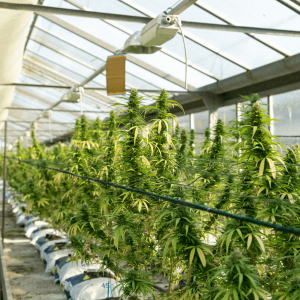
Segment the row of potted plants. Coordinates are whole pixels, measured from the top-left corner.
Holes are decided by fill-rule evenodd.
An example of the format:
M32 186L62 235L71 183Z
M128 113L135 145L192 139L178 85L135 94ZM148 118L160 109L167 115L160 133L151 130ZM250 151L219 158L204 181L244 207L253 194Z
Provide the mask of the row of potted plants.
M250 223L229 219L109 186L14 160L9 160L7 171L10 185L27 204L27 212L50 220L54 228L67 232L70 245L75 256L88 260L100 255L104 266L114 271L120 279L124 295L130 299L140 299L150 295L155 299L279 299L300 299L299 236L273 231ZM238 118L227 127L220 118L215 127L208 131L199 156L195 154L195 133L172 127L176 117L170 111L172 107L181 105L169 99L168 93L163 90L156 100L156 106L143 106L143 98L133 89L122 107L124 113L111 112L109 118L103 122L99 118L92 122L83 115L76 123L71 144L59 145L47 149L39 143L32 131L32 147L24 148L19 141L14 157L20 159L125 186L209 206L239 214L293 227L299 227L299 169L300 151L298 145L286 149L269 130L271 119L260 103L258 95L246 96ZM162 274L167 277L169 283L165 290L159 287L158 277Z

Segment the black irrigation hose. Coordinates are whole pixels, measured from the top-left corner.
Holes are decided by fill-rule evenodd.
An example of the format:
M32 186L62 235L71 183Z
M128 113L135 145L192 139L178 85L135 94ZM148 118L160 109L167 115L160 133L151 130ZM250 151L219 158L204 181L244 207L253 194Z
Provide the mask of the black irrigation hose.
M5 156L9 159L13 159L23 163L25 163L33 165L51 170L63 173L74 176L79 178L93 181L99 183L111 186L117 188L133 192L143 195L164 200L175 204L184 206L199 210L205 211L209 213L220 215L234 219L259 225L262 226L272 228L278 231L289 233L300 236L300 230L292 227L274 224L257 219L249 217L231 213L213 208L198 204L177 199L148 192L142 190L136 189L105 181L75 174L70 172L33 163L28 161L20 160L16 158L9 157Z

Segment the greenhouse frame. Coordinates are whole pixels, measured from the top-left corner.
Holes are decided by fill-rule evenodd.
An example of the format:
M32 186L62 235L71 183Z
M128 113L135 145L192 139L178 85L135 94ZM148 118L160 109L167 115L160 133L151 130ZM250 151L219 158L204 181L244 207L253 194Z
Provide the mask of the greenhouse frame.
M151 0L0 0L0 139L2 190L2 244L0 248L0 283L3 299L48 299L94 299L255 300L295 300L300 299L300 120L300 8L300 0ZM36 258L28 263L18 242L31 254L34 245L42 260L40 270L33 266ZM22 285L18 280L12 265L15 258L28 265ZM42 274L45 268L48 278L45 287L37 281L31 292L27 287L32 279L28 273ZM14 233L24 231L27 244ZM50 287L49 280L54 278L55 285ZM42 290L46 291L42 298L37 297Z

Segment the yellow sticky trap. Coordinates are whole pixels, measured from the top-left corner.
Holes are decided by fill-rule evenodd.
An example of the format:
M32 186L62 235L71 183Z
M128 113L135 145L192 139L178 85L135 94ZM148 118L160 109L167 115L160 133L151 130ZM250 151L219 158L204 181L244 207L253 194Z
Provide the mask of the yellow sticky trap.
M107 95L111 95L124 94L126 93L125 86L125 68L126 56L124 55L117 55L115 56L111 56L107 58L106 70L107 88Z
M87 275L82 279L84 280L88 280L89 278L89 276Z

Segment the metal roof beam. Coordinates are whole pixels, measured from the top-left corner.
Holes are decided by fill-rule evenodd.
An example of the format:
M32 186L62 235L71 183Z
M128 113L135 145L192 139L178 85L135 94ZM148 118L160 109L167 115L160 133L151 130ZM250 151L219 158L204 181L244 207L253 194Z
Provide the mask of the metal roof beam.
M29 32L27 36L27 37L24 48L24 53L26 49L31 36L37 20L38 16L37 14L34 14L34 17L31 24ZM40 0L37 2L39 3L37 4L42 6L44 2L44 0Z
M298 14L300 14L300 10L299 8L294 6L293 4L289 3L289 1L281 0L277 0L277 1L287 7L292 10Z
M49 109L41 108L35 108L17 107L6 107L1 109L18 110L35 111L44 111ZM54 112L60 112L77 113L81 113L81 112L80 110L69 110L63 109L65 110L60 109L51 110ZM95 111L91 111L83 110L82 113L93 113L104 114L108 114L108 112Z
M25 87L44 88L52 88L65 89L69 89L72 87L70 86L50 85L37 84L19 83L11 83L7 84L0 84L0 86L8 86ZM149 89L137 89L138 92L145 93L160 93L162 89L155 90ZM193 92L181 91L169 90L171 91L167 91L167 93L172 94L190 94L199 93L197 92ZM106 91L106 87L85 87L86 92L87 91L92 90L97 90ZM132 90L130 89L126 89L127 92L129 92Z
M249 72L231 77L214 84L207 85L197 90L199 94L198 95L179 95L174 99L182 105L186 113L199 111L206 110L205 105L202 100L202 93L210 93L219 96L222 102L222 106L226 106L238 103L244 101L241 97L241 95L248 95L253 93L257 93L262 97L283 93L300 89L300 54L297 54L255 69Z
M267 28L249 27L243 26L237 26L225 25L206 23L184 21L182 22L183 27L189 28L202 29L210 30L225 31L233 32L248 33L272 35L284 36L299 37L300 37L300 31L282 30L273 29Z
M173 8L171 6L170 11L167 11L167 14L170 15L178 15L195 3L198 0L184 0L180 2Z
M217 83L212 84L202 87L197 91L201 92L203 91L210 92L216 94L221 94L233 90L261 82L294 73L300 71L300 54L297 54L266 65L252 70L252 71L234 76L223 80Z
M82 17L102 19L120 21L140 23L146 24L153 19L152 18L114 14L70 9L52 7L26 4L17 4L4 2L0 2L0 8L4 9L17 10L28 11L35 12L39 14L55 14ZM203 29L227 31L238 32L275 35L290 36L300 37L300 31L281 30L262 28L224 25L196 22L182 21L182 27Z

